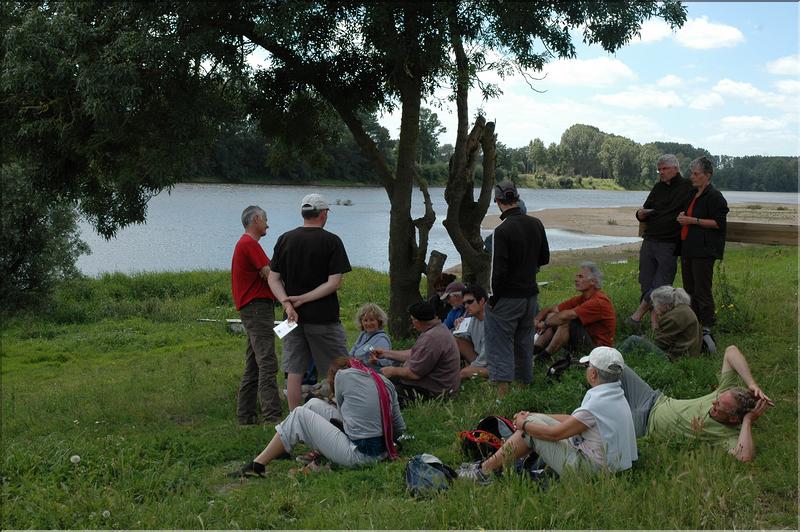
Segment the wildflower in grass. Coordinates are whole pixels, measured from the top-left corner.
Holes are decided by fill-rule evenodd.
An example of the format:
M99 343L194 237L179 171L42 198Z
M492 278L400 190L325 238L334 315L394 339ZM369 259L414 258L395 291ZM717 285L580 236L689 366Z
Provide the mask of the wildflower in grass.
M104 510L102 513L102 517L106 519L110 518L111 514L109 510Z
M72 455L70 458L70 460L72 464L76 464L80 463L81 459L79 455Z

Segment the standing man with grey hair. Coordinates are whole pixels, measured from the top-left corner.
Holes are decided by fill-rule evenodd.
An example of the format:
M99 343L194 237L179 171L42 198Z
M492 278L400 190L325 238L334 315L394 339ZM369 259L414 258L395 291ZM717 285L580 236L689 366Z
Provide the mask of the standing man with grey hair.
M240 425L251 425L261 422L277 422L281 420L281 402L276 379L278 367L274 341L274 296L267 282L271 262L258 241L267 233L268 225L266 212L258 206L250 206L243 210L241 218L245 231L235 246L232 260L231 275L233 300L240 313L248 340L245 358L245 366L238 393L237 406L237 420Z
M290 411L303 403L301 385L309 359L313 359L320 376L326 375L331 361L339 356L347 356L346 338L339 314L340 309L337 291L341 285L344 273L352 271L342 240L336 235L324 229L329 213L328 204L320 194L308 194L301 200L301 213L305 224L278 237L274 250L272 268L269 274L269 286L283 306L287 319L297 323L297 327L283 338L283 365L287 375L287 397Z
M645 224L643 239L639 255L639 280L641 292L640 303L634 313L625 320L626 324L637 331L641 328L641 320L653 307L650 295L653 289L666 285L672 285L677 271L677 249L680 236L680 225L676 220L677 215L685 206L688 198L692 191L692 182L681 175L677 158L671 154L665 154L658 159L657 166L659 179L651 190L642 207L636 211L636 219Z
M602 273L593 262L583 262L575 276L575 287L580 294L556 305L544 308L534 318L535 326L539 336L535 343L534 354L541 359L548 359L566 345L574 353L587 351L594 347L605 346L613 346L616 326L616 316L612 302L602 290ZM565 358L569 360L569 353Z
M533 376L532 346L533 340L533 317L538 311L538 288L536 277L539 268L549 263L549 247L544 227L540 219L522 214L518 205L520 199L515 184L509 181L503 181L495 186L495 201L501 211L501 223L494 229L490 278L490 296L486 308L485 333L489 380L498 384L497 393L499 399L504 396L511 381L516 380L526 384L531 383Z

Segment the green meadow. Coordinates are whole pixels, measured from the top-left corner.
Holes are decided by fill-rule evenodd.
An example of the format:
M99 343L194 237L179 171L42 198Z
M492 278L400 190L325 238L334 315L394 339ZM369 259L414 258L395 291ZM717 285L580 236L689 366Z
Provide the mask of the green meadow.
M238 317L231 302L228 271L213 271L105 276L68 282L59 287L52 303L42 311L4 317L2 329L2 528L72 529L271 529L557 528L562 529L745 529L798 527L798 420L797 416L798 256L795 247L735 246L715 274L715 293L719 314L717 354L670 363L650 355L629 356L627 362L652 384L672 396L693 397L714 389L724 346L735 343L745 353L755 378L776 404L755 426L756 460L743 465L716 448L689 440L639 439L639 459L632 470L614 477L582 481L565 477L545 489L512 472L485 488L457 480L448 491L417 500L405 493L403 471L406 459L421 452L433 453L455 468L464 460L455 435L489 413L510 416L520 409L567 414L577 406L586 389L582 370L572 368L559 383L547 383L540 367L531 386L516 388L498 405L492 387L485 382L467 381L456 400L415 405L404 412L412 439L404 443L401 460L353 470L334 467L328 472L304 474L292 459L271 463L266 478L232 482L225 475L258 453L275 432L272 425L239 428L235 421L235 398L242 367L245 337L228 332L223 324L197 321ZM372 301L388 306L388 276L358 268L346 276L341 292L342 316L351 343L357 334L352 318L361 302ZM619 319L629 315L638 302L637 265L634 256L625 263L600 264L606 275L605 289L615 303ZM549 281L540 294L540 305L555 303L573 294L574 267L543 267L539 280ZM620 324L617 341L629 334Z

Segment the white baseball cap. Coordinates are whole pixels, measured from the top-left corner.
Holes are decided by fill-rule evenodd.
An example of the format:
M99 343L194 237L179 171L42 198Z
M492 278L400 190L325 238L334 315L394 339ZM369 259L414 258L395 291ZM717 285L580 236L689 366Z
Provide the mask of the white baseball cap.
M324 197L319 194L313 193L305 196L304 197L301 202L301 211L305 212L312 211L316 211L329 210L329 206Z
M600 370L612 373L620 373L625 366L622 354L617 350L611 347L601 346L593 349L590 354L581 358L579 363L584 364L588 363L592 366Z

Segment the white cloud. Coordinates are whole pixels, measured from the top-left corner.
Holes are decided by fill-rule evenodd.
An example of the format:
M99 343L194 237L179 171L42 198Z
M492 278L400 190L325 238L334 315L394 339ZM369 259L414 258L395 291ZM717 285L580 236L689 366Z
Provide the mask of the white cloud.
M796 95L800 94L800 81L796 80L781 80L776 83L776 86L779 92L790 95Z
M642 24L639 36L639 41L643 43L648 43L660 41L672 35L673 32L668 23L659 19L649 19Z
M718 93L710 92L712 93L701 94L690 99L689 102L689 106L691 109L704 110L719 106L724 104L724 100Z
M624 108L633 109L665 108L683 106L685 101L673 91L662 91L655 89L643 87L636 87L628 91L623 91L615 94L599 95L593 96L592 100L611 105Z
M558 60L546 65L543 72L546 76L540 84L544 85L549 84L586 86L591 87L608 87L623 81L635 80L637 76L627 65L616 59L605 57L600 57L592 59L584 59ZM541 73L536 76L541 78Z
M670 74L661 78L656 82L657 86L662 87L674 87L679 86L683 84L683 79L675 75Z
M762 91L751 84L746 82L738 82L726 78L718 82L712 89L714 92L746 99L759 104L774 107L783 107L788 103L785 96L769 92Z
M794 54L796 55L787 56L768 62L766 68L769 73L777 75L800 75L800 54Z
M676 34L675 39L678 43L685 47L696 49L710 49L734 46L745 41L744 36L740 30L736 27L720 23L711 22L706 15L699 18L688 19L682 28Z
M756 115L748 116L728 116L721 119L719 123L719 132L706 137L703 145L714 153L723 153L731 155L745 154L778 155L789 155L797 152L798 147L796 130L787 121L768 118Z
M719 93L742 97L753 98L761 96L763 93L751 84L746 82L738 82L726 78L720 81L711 89Z
M726 128L733 128L740 131L769 131L778 130L784 127L783 122L773 119L768 119L758 115L748 116L729 116L723 117L720 121L721 125Z

